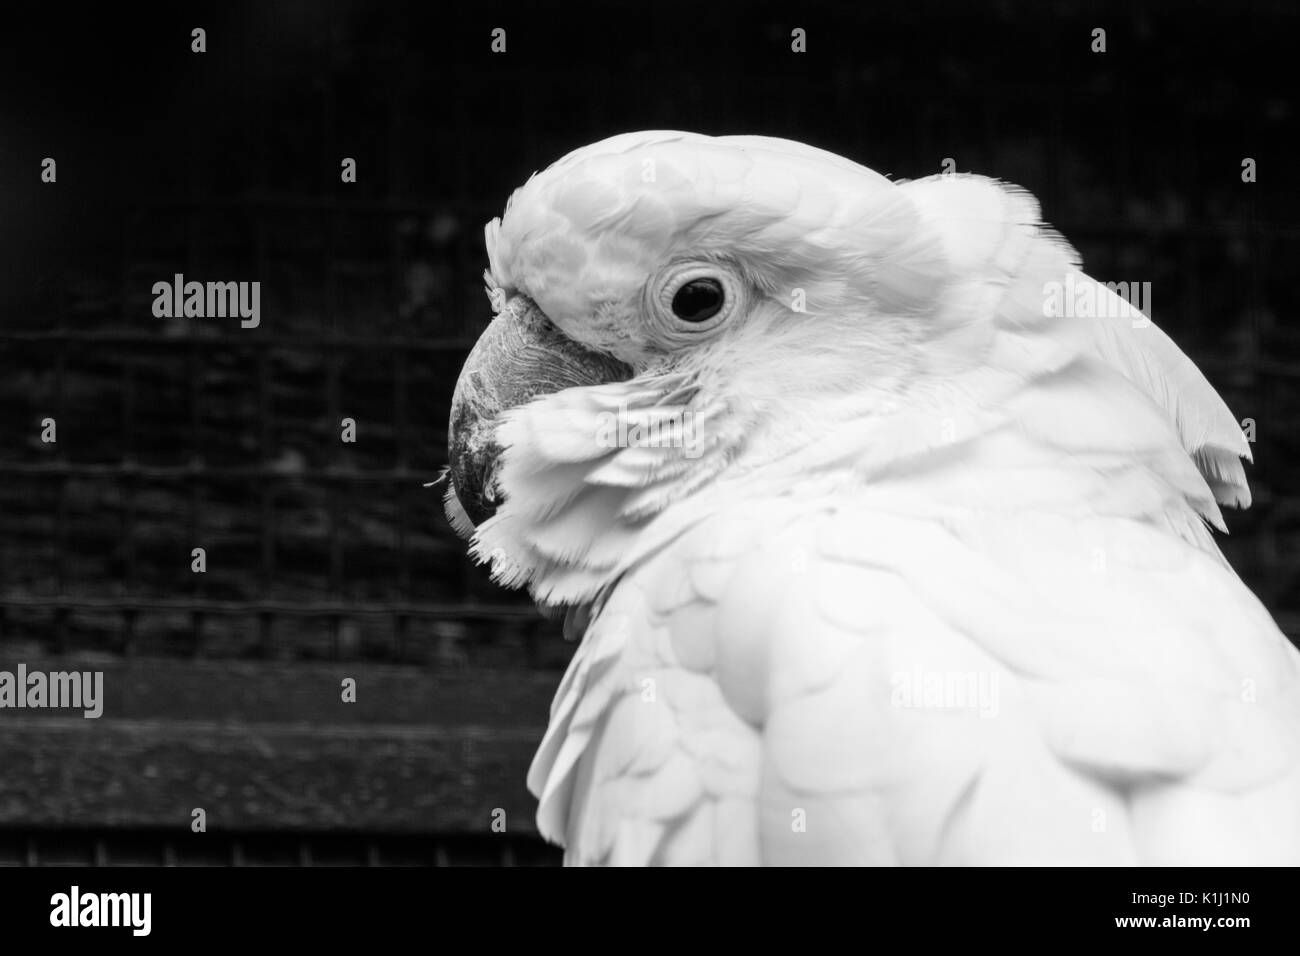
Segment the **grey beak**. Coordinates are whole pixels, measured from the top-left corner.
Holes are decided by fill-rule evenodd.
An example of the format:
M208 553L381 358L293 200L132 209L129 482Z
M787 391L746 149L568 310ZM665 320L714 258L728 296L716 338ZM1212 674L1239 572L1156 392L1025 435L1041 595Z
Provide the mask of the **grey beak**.
M564 336L528 297L516 296L509 300L474 345L459 375L452 401L448 439L451 490L469 520L475 527L493 516L503 497L495 482L496 464L502 452L494 437L500 414L540 396L572 387L627 380L632 369L609 356L586 349Z

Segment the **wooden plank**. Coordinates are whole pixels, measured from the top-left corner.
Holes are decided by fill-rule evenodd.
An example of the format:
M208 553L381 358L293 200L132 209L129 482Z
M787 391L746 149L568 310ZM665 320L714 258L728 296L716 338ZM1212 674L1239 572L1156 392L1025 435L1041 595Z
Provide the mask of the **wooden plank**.
M541 734L559 676L557 672L463 666L432 669L361 662L309 662L191 661L161 658L66 657L22 658L29 671L102 670L105 702L100 723L108 720L164 718L268 723L279 722L351 726L359 724L478 725L501 729L520 729ZM0 709L0 731L11 717L51 719L71 717L69 711ZM356 703L343 703L341 683L346 677L356 680ZM14 672L18 661L0 656L0 670Z
M193 808L205 809L210 831L331 830L492 835L493 811L504 810L508 834L534 834L535 802L524 786L525 773L544 727L556 675L466 668L439 672L381 665L182 662L166 660L93 661L65 659L25 660L29 670L95 669L104 671L104 716L94 720L55 710L0 709L0 826L162 826L188 832ZM357 679L357 703L342 703L339 682L347 676ZM16 662L0 661L0 669L13 670Z

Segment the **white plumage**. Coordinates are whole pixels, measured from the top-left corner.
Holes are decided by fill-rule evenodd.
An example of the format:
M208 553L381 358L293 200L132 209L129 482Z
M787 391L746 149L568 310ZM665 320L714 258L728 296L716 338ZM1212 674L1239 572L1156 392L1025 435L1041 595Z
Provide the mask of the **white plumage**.
M1127 316L1045 316L1045 287L1053 282L1089 283L1068 244L1041 224L1037 203L1024 191L973 175L897 183L822 150L766 138L640 132L580 149L529 181L488 229L489 285L534 304L573 342L628 364L632 378L545 394L505 414L498 428L500 511L476 529L473 548L507 586L527 585L541 602L578 608L592 620L554 701L549 729L529 775L544 835L565 845L570 863L1300 863L1300 670L1297 653L1222 558L1206 524L1223 527L1219 505L1248 506L1242 431L1206 379L1159 329ZM729 291L726 320L704 328L678 322L668 306L674 277L705 271ZM602 414L661 421L693 417L698 446L596 443ZM1114 293L1096 285L1097 302L1114 304Z

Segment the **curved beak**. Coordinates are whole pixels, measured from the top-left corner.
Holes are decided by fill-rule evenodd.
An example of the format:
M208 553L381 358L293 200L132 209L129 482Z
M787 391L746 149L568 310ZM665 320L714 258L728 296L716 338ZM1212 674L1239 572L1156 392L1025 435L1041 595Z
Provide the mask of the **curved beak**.
M448 516L456 530L467 537L475 527L490 518L504 498L495 481L496 466L503 449L495 441L495 430L501 414L537 397L571 387L625 380L631 376L631 368L608 356L590 351L564 336L528 297L518 295L508 300L471 350L459 375L452 401L448 438L450 487L447 498Z

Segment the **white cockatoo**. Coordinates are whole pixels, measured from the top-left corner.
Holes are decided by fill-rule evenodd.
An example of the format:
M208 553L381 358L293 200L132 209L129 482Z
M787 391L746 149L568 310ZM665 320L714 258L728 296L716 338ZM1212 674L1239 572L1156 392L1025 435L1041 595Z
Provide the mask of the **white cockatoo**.
M1208 381L1164 333L1091 278L1027 192L974 174L899 182L800 142L645 131L611 138L571 153L523 185L486 230L489 290L497 314L466 361L452 406L448 514L503 585L526 588L582 640L555 697L548 729L529 774L541 831L575 864L1209 864L1300 862L1300 670L1297 652L1219 553L1210 528L1224 529L1219 505L1248 506L1243 432Z

